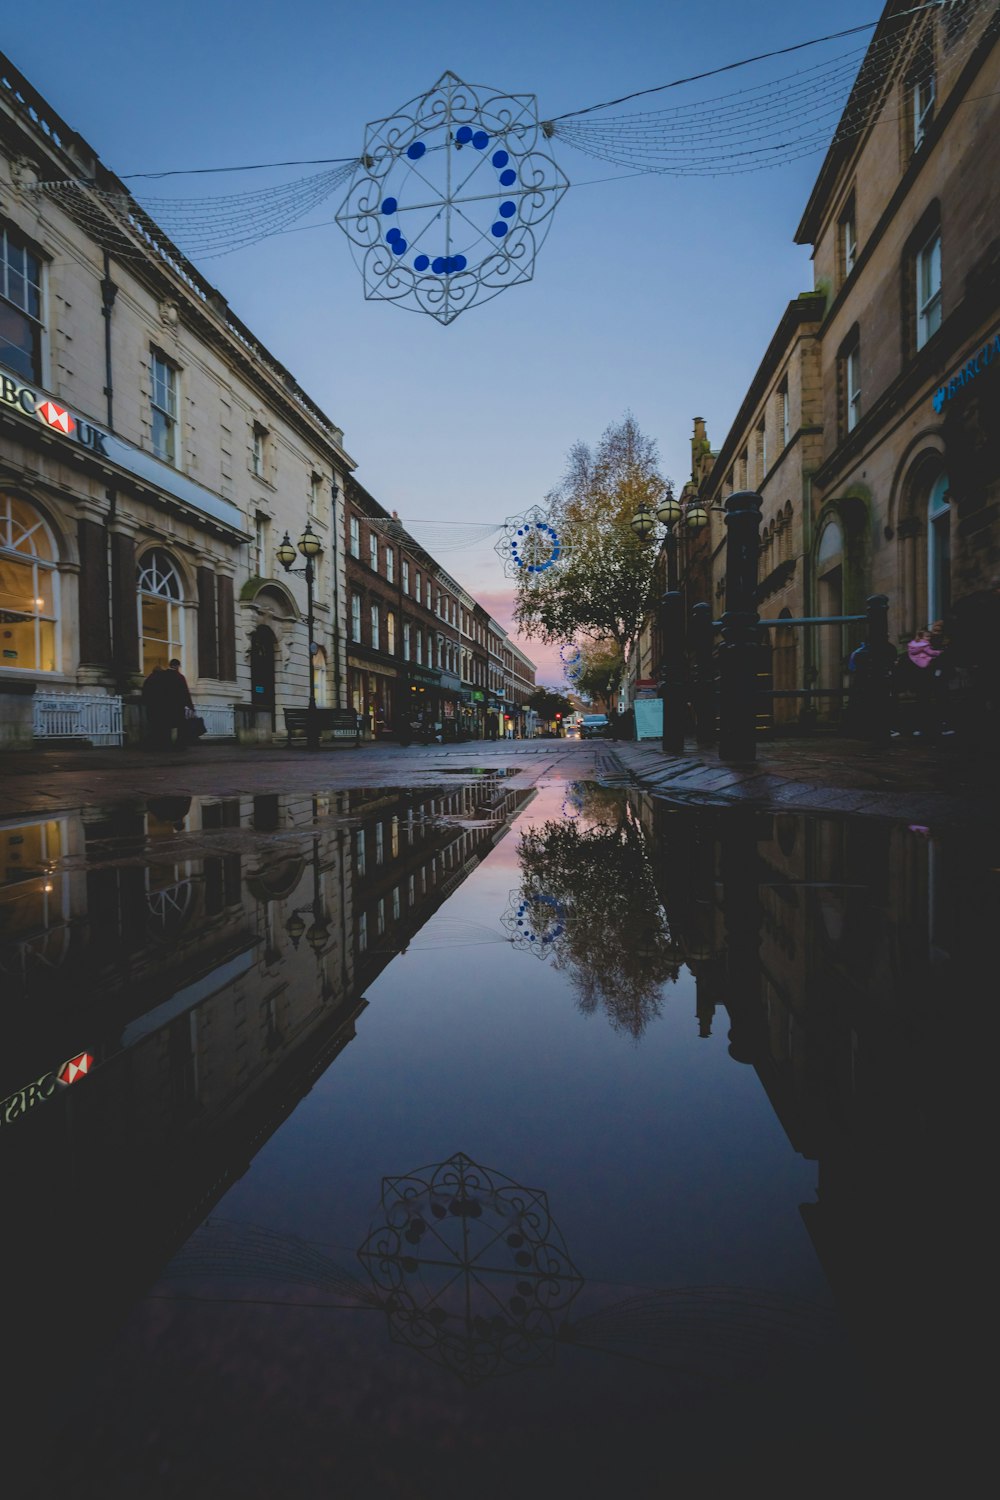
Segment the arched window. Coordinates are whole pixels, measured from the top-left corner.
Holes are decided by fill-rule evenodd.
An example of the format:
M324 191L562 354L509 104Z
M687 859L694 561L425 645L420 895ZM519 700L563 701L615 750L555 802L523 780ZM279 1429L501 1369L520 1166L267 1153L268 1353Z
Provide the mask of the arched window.
M54 537L45 522L29 503L8 494L0 494L0 668L50 673L58 670L58 578Z
M941 475L933 486L928 500L927 537L928 581L928 623L943 619L950 607L951 600L950 535L950 499L949 482L946 475Z
M140 634L142 649L142 671L148 675L155 667L166 667L171 659L178 658L184 667L183 614L180 603L182 595L180 578L169 555L161 549L154 549L143 557L137 567L137 580Z

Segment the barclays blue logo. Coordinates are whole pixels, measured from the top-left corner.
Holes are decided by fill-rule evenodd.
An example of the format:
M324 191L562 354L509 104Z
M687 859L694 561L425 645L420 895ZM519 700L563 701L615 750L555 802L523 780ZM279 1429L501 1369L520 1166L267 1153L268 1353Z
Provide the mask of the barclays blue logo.
M996 359L1000 358L1000 332L989 338L979 350L947 381L936 390L932 402L935 412L940 415L945 407L961 390L978 376Z

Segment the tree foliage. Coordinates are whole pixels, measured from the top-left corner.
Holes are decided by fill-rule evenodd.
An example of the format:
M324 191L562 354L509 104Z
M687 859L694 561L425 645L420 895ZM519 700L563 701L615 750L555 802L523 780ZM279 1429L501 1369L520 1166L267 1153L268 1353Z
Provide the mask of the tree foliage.
M644 836L627 797L620 792L592 787L585 792L580 818L544 822L523 834L518 851L522 872L521 898L529 902L542 898L558 901L564 928L553 944L556 966L567 971L576 992L580 1009L588 1015L602 1009L614 1029L639 1040L650 1021L661 1013L664 986L679 977L679 958L664 920Z
M568 698L554 688L538 687L527 700L527 707L536 711L540 720L544 722L552 722L558 715L565 719L572 711L572 706Z
M581 695L591 701L603 703L609 711L616 701L622 678L624 665L620 648L612 641L599 641L584 644L581 651L581 673L577 681L576 686Z
M607 428L593 452L581 441L570 451L566 471L558 486L546 497L549 522L564 544L564 554L553 568L542 574L522 575L518 578L515 620L523 634L551 643L582 636L592 641L612 641L624 661L654 598L655 549L637 537L630 523L641 501L653 509L668 485L659 470L655 441L643 434L630 413Z

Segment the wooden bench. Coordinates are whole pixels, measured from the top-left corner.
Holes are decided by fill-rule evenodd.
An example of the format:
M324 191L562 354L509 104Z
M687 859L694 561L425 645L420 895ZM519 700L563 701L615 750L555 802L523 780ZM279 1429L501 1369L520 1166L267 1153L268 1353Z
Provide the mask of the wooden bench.
M353 710L321 707L314 710L317 731L318 735L329 734L334 740L351 739L360 745L360 734L357 717ZM290 747L293 737L307 737L310 712L308 708L283 710L287 742Z

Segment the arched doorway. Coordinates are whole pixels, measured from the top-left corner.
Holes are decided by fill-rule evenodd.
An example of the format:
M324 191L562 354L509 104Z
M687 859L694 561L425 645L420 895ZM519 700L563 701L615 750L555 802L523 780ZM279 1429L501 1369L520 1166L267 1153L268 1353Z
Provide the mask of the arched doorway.
M276 639L274 633L266 625L257 625L251 636L251 699L255 708L269 710L273 729L274 726L275 694L275 657Z

